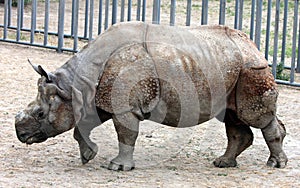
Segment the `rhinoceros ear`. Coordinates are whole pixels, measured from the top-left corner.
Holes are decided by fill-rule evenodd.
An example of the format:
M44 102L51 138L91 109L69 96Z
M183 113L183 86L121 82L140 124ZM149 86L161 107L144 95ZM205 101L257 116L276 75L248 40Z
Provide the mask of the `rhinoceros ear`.
M31 63L31 62L28 58L28 61L35 71L42 76L45 76L46 78L46 82L50 83L51 82L52 82L50 75L50 73L47 73L39 64L38 66Z

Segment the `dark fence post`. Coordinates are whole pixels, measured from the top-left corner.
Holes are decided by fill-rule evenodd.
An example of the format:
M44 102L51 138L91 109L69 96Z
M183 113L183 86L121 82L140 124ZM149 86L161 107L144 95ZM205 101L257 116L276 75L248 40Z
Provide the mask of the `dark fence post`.
M219 17L219 23L220 25L224 25L225 23L226 8L226 0L220 0L220 4Z
M32 0L32 5L31 9L32 7L31 18L31 32L30 39L30 43L34 43L34 38L36 27L36 12L37 2L36 0Z
M16 37L16 41L20 41L21 34L21 30L22 26L21 23L22 21L21 19L22 15L21 17L22 11L22 5L21 7L22 3L21 2L23 1L19 0L18 0L17 11L17 24Z
M43 44L45 47L48 43L48 36L49 22L49 18L50 4L50 0L45 0L45 7L44 22L44 40ZM73 24L72 26L74 27ZM73 32L73 27L72 30Z
M117 21L117 12L118 0L113 0L112 5L112 25L116 23Z
M271 14L272 6L272 0L268 0L268 4L267 17L266 35L265 51L265 58L268 60L269 47L270 35L271 18L271 16L272 12Z
M62 50L64 39L64 21L65 5L65 0L60 0L59 2L59 6L58 23L58 41L57 52L60 53L62 52Z
M152 23L155 24L159 24L160 22L160 0L153 0L153 10L152 15L153 13L152 18Z
M206 25L208 21L208 0L202 0L202 14L201 21L201 25Z
M298 52L297 63L297 67L296 72L299 73L300 73L300 20L299 22L299 26L298 31L299 29L298 40Z
M140 14L141 16L141 0L137 0L137 6L136 19L138 21L140 21L140 16L141 18Z
M73 8L74 6L73 14L74 14L73 16L74 20L72 20L73 27L72 30L72 34L74 35L72 35L74 39L73 40L73 50L76 51L78 46L78 24L79 4L79 0L72 0L72 1L74 5Z
M175 20L176 6L176 0L171 0L170 15L170 26L174 26L175 24Z
M262 0L257 0L256 7L256 14L255 31L255 42L257 46L258 49L260 49L260 43L261 33L261 29L262 13Z
M99 9L98 18L98 34L97 32L98 36L101 32L102 28L102 16L103 10L102 12L103 4L103 0L99 0L99 4L98 11Z
M280 13L280 0L276 0L276 11L275 20L274 37L274 51L273 56L272 69L272 73L275 78L276 78L277 62L278 43L278 35L279 25L280 17L279 19Z
M192 1L191 0L187 0L187 4L186 15L186 26L190 26L191 13L192 5Z
M89 17L89 33L88 40L91 41L93 37L93 25L94 9L94 0L90 0L90 4Z
M4 3L4 26L3 35L3 39L6 39L7 37L8 20L8 9L9 3L8 5L8 0L5 0Z
M254 30L255 14L256 0L252 0L251 7L251 13L250 28L250 39L253 40L254 38Z
M104 25L105 23L104 29L106 30L108 28L109 16L109 0L105 0L105 21Z
M291 67L290 78L290 82L293 83L295 78L295 65L296 53L297 37L298 18L298 2L300 1L296 0L294 2L294 12L293 29L292 46L292 50Z
M286 44L286 40L287 30L287 26L288 10L288 0L284 0L284 11L283 26L282 42L281 60L281 61L283 64L285 60Z
M131 17L132 13L131 14L132 6L132 0L128 0L128 10L127 15L128 13L127 17L127 21L131 21Z

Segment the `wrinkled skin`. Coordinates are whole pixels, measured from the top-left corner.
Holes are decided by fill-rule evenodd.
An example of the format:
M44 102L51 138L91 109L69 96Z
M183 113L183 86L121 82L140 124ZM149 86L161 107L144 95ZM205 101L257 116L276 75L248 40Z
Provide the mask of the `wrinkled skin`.
M54 84L45 82L45 77L41 77L38 82L38 94L35 101L31 102L26 109L20 112L16 116L16 126L17 134L18 138L21 142L29 144L43 142L49 137L53 137L66 131L74 127L74 120L72 107L71 102L59 96L57 90L59 89Z
M40 67L32 66L42 77L38 83L38 94L36 100L29 104L27 108L16 115L15 123L17 135L20 141L29 144L42 142L74 127L74 138L78 141L81 158L83 164L94 158L98 150L97 145L90 140L89 136L92 129L107 120L112 119L118 135L119 147L119 155L111 161L108 168L114 170L130 170L134 168L133 153L139 130L139 122L148 119L166 125L176 127L187 127L196 125L209 120L215 117L225 123L228 140L228 145L225 153L214 161L215 167L233 167L237 165L236 157L253 143L253 134L250 127L261 129L270 151L270 156L267 163L268 166L281 168L286 166L287 158L281 146L286 133L284 125L276 116L276 102L278 94L275 82L268 68L267 62L251 40L239 31L220 26L203 26L195 28L181 29L133 22L115 25L53 73L48 73Z

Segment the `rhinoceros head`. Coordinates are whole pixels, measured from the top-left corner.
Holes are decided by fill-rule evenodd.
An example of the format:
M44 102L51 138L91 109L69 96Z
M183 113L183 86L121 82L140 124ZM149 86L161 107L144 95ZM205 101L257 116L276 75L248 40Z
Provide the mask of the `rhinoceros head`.
M42 77L38 81L38 93L36 99L29 104L26 109L23 110L18 113L15 118L15 125L16 131L18 138L21 142L29 144L42 142L46 140L50 137L53 137L74 127L74 119L72 106L70 98L66 98L66 94L57 84L56 79L54 74L48 73L40 66L32 66Z

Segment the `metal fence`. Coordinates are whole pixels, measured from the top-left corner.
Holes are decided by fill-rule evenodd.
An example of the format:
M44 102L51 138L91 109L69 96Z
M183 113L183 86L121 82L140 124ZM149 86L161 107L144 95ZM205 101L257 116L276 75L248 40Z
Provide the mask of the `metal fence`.
M43 47L57 50L58 52L67 51L76 52L84 44L82 41L87 40L91 40L106 29L112 24L119 22L135 20L147 22L151 22L155 24L182 25L190 26L202 24L218 24L227 25L242 30L247 33L261 51L265 53L265 57L269 62L272 67L272 73L277 78L277 82L295 86L300 86L300 64L300 34L299 9L299 0L210 0L134 0L97 0L26 0L0 0L0 34L0 41Z

